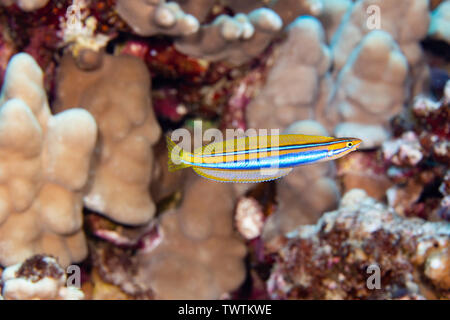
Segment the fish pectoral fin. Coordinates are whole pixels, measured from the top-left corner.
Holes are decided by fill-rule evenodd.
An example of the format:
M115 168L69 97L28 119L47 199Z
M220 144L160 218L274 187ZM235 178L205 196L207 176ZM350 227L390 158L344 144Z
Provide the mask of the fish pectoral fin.
M194 171L201 176L209 179L221 182L249 183L256 183L273 180L280 178L290 173L293 168L274 168L251 170L233 170L215 169L199 167L193 167Z

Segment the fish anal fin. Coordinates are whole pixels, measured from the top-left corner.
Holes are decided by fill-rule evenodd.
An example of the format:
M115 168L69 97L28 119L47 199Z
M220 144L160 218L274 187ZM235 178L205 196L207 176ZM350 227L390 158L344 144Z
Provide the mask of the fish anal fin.
M271 168L267 169L247 170L230 170L214 169L198 167L193 167L194 171L201 176L209 179L221 182L248 183L256 183L273 180L280 178L288 174L292 171L292 168Z

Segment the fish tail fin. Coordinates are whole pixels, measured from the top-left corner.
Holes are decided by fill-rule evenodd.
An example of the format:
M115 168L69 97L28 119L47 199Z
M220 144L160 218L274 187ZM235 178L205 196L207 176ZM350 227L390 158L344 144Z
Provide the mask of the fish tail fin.
M184 150L173 141L171 139L168 135L166 138L168 150L168 168L169 172L171 172L189 167L192 165L185 164L182 160L184 154L188 153L188 152Z

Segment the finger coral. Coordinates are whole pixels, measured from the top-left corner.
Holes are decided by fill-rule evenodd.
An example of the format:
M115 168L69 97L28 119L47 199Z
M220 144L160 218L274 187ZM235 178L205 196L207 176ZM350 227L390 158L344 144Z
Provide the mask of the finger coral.
M299 17L309 15L318 17L323 11L324 7L323 0L275 0L270 2L270 6L273 10L279 14L283 21L286 25L290 23Z
M254 10L247 15L241 13L231 17L227 15L219 15L211 24L201 25L199 32L187 37L182 37L175 42L176 49L186 54L212 61L221 61L225 60L233 65L240 65L259 55L265 50L282 26L282 21L278 15L272 10L265 8L260 8Z
M116 9L119 15L132 27L133 31L142 36L148 36L157 34L176 35L188 35L197 32L199 25L198 20L192 15L184 13L176 2L167 2L164 0L117 0Z
M74 286L67 286L67 280L66 273L57 262L54 258L48 256L36 255L19 264L13 265L5 269L2 274L2 294L5 300L82 300L84 296L83 292L78 288Z
M184 198L179 209L164 212L156 230L146 233L140 241L142 244L135 254L116 248L96 246L94 256L94 264L105 281L112 283L131 296L136 297L151 296L157 299L218 299L237 289L244 279L245 275L244 258L246 254L246 249L242 241L234 234L233 225L234 193L230 185L214 183L191 175L187 180Z
M147 235L141 240L143 244L134 255L115 249L96 248L95 264L106 281L113 283L132 296L152 295L157 299L218 299L237 289L245 278L244 258L246 254L246 249L242 241L233 233L233 217L235 197L232 185L216 183L191 175L186 182L184 198L179 208L163 213L158 224L158 230ZM123 261L126 268L118 268L117 261Z
M287 25L300 16L307 15L317 16L321 14L323 9L323 0L249 0L245 1L235 0L222 0L223 5L237 13L247 13L262 6L269 8L276 12L281 18L284 24Z
M331 42L331 48L335 59L334 64L334 74L337 75L347 62L355 49L366 35L372 31L381 30L390 34L399 47L408 62L409 70L409 80L406 85L408 91L412 93L405 98L409 98L427 89L429 78L429 72L421 46L420 41L426 37L430 20L428 8L428 0L421 0L412 2L405 0L393 2L378 0L360 0L355 2L343 18L341 24Z
M323 8L321 13L318 17L322 24L325 30L327 37L327 43L330 43L341 22L343 17L347 11L351 8L353 3L352 0L322 0Z
M268 280L268 288L272 298L325 299L401 299L449 298L449 283L450 265L449 261L450 229L447 223L426 222L419 219L404 219L382 204L367 196L365 192L359 189L354 189L345 194L337 211L326 213L315 225L303 226L286 236L286 243L279 249L277 261ZM379 288L373 287L370 277L373 273L368 267L379 270Z
M149 92L151 84L149 74L143 62L131 56L123 56L101 55L102 62L97 69L87 71L79 68L71 54L63 56L58 73L58 84L55 110L59 112L73 108L83 108L89 111L96 119L99 129L99 140L96 146L90 179L84 198L84 204L90 209L103 214L118 222L131 225L145 224L154 216L155 207L149 193L149 185L151 181L154 155L151 146L158 141L161 131L153 113Z
M331 62L329 50L325 43L325 37L323 29L319 21L311 17L301 17L287 27L288 33L287 38L281 45L273 60L275 61L268 73L266 83L259 93L250 103L247 108L247 121L250 128L261 128L270 129L277 128L282 130L297 120L304 120L314 118L315 114L315 108L324 108L319 106L327 100L329 88L329 83L327 79L327 73Z
M398 44L407 59L408 63L412 66L416 65L422 57L422 51L418 42L426 36L430 19L428 11L428 0L422 0L414 1L402 0L393 2L389 1L375 0L360 0L355 2L351 9L343 18L343 20L335 36L332 41L332 48L335 59L335 67L337 71L343 68L352 51L356 48L365 35L377 29L380 29L389 33Z
M1 176L0 189L0 264L7 266L21 262L35 254L41 253L50 254L58 258L60 264L65 267L72 262L78 262L85 258L87 250L82 229L82 190L86 183L91 156L96 141L97 129L95 121L89 113L80 109L75 109L51 116L43 85L43 72L29 55L21 53L14 56L9 63L0 99L0 147L2 155L0 165Z
M238 288L245 276L245 270L243 260L246 253L245 245L233 234L233 192L230 185L215 183L195 177L188 185L184 200L177 211L168 212L162 217L161 226L162 242L155 249L147 253L143 252L139 258L141 267L137 277L142 282L149 283L157 298L168 299L215 299Z
M211 10L214 6L216 2L215 1L207 0L176 0L173 2L177 2L184 12L185 12L192 15L201 23L203 23L210 13Z
M334 121L338 124L334 131L337 137L356 136L363 140L363 147L368 148L378 146L388 138L387 128L390 118L400 112L406 99L406 78L408 70L407 61L391 36L383 31L373 31L364 37L360 44L354 51L339 75L336 84L336 91L331 98L332 102L325 111L322 117L332 121L333 113L337 113Z

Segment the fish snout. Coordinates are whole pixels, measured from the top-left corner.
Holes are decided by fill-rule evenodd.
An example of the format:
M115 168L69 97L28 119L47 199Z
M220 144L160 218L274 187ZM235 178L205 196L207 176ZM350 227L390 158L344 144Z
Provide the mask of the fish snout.
M357 138L352 138L353 148L355 150L357 150L362 142L362 140Z

